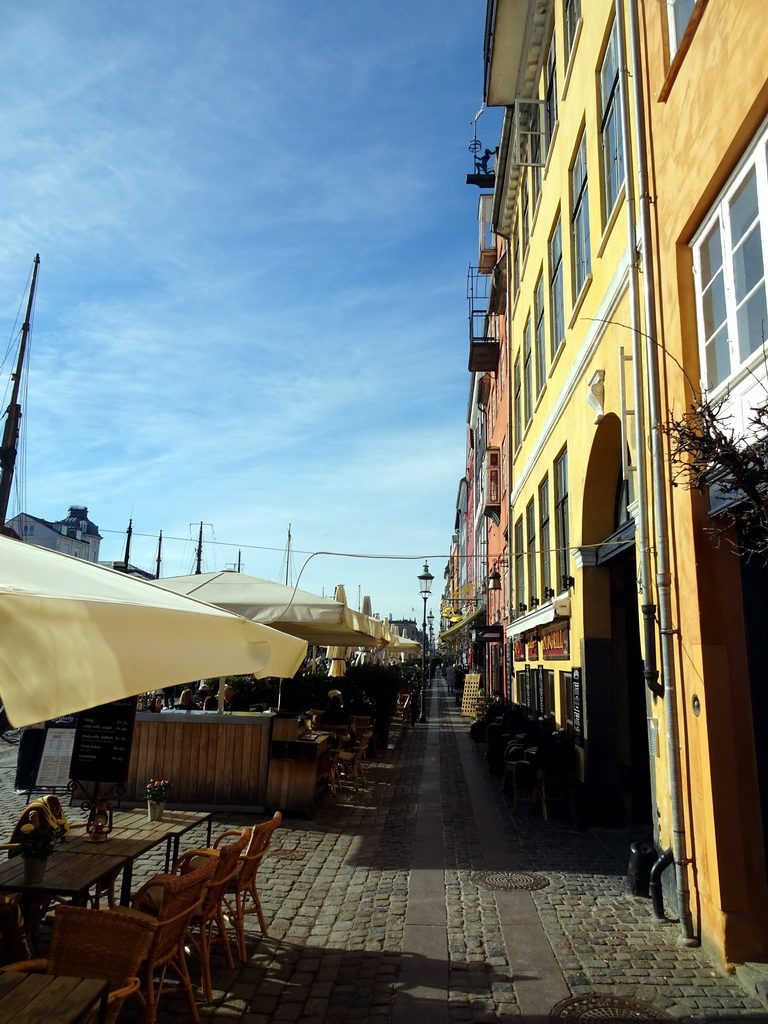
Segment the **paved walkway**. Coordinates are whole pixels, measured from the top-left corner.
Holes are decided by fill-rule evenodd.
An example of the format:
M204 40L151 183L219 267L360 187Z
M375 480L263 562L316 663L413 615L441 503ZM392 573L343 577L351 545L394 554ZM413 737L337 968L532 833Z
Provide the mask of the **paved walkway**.
M648 900L628 895L625 882L631 835L602 829L574 832L560 809L546 823L531 804L512 815L495 779L488 773L483 749L469 740L469 731L439 679L428 700L428 721L391 738L391 748L367 766L367 790L325 797L313 819L286 818L257 877L270 931L268 940L251 933L249 964L229 970L219 952L214 953L215 1004L200 1006L201 1018L252 1024L345 1022L349 1024L473 1024L509 1021L544 1024L556 1003L577 996L593 998L585 1004L574 1003L563 1020L646 1020L656 1009L684 1021L768 1022L763 1004L750 996L735 977L722 977L701 950L678 946L676 924L656 922ZM25 803L12 792L13 748L0 748L0 806L10 823ZM190 1019L184 1001L167 996L160 1002L159 1024L182 1024ZM136 865L135 884L161 867L160 854L145 856ZM537 889L501 890L511 873L543 885ZM647 1008L646 1015L620 1014L612 1000L638 1001ZM217 814L221 830L249 822L242 814ZM119 1020L139 1024L142 1014L130 1003ZM206 845L203 832L189 844Z

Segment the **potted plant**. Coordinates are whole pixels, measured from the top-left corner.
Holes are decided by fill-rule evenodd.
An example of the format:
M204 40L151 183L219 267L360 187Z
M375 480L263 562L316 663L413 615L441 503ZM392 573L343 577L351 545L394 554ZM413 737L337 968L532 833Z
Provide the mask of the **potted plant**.
M18 839L18 854L22 857L24 868L24 884L39 884L43 878L47 860L54 852L56 844L66 839L67 829L61 825L50 825L41 819L37 812L31 810L30 821L20 827Z
M171 787L170 781L166 780L158 780L150 779L142 791L142 798L147 801L148 816L148 820L153 821L161 821L162 819L167 795Z

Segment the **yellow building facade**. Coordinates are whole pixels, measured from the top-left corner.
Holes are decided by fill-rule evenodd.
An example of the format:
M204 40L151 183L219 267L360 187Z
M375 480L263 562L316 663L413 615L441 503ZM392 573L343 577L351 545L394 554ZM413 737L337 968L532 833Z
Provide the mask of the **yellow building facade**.
M711 298L712 233L753 169L759 214L766 199L766 19L755 16L761 0L685 0L667 4L651 0L490 0L486 30L485 102L505 109L496 165L492 217L507 288L502 316L510 413L504 472L509 495L504 576L509 660L507 696L571 733L576 753L575 812L579 824L633 824L651 831L658 856L652 877L655 911L678 920L683 942L702 942L727 965L768 955L765 818L768 805L768 770L756 740L768 712L758 681L762 612L768 616L768 578L729 549L714 546L705 529L722 511L716 500L675 485L677 468L670 457L669 422L690 406L692 383L714 375L714 395L735 394L732 405L743 419L763 355L763 343L741 344L711 326L725 302L731 323L760 321L760 275L755 254L767 245L768 207L756 241L752 217L749 256L730 270L731 289L742 271L742 300ZM745 198L743 218L754 213Z

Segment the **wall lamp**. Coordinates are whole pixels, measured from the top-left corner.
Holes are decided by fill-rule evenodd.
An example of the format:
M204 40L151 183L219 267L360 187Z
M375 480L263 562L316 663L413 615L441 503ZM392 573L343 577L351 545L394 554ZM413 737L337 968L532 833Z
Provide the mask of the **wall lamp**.
M495 569L489 573L487 580L488 582L488 591L501 591L501 578L499 573Z
M539 606L540 602L538 597L532 596L530 600L531 609L535 609Z
M545 601L554 599L555 594L554 588L549 587L545 587L543 592L543 596Z
M519 605L518 610L521 615L526 613L527 609L527 605L523 602L522 601Z
M573 588L575 584L574 576L564 575L562 577L562 586L564 591Z

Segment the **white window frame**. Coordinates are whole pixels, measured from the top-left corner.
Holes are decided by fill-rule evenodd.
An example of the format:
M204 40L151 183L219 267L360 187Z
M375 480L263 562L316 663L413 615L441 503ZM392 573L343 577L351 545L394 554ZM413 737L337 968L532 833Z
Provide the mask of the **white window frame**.
M591 257L588 172L586 137L586 129L583 128L570 173L571 205L571 235L573 251L573 273L574 295L578 298L591 272Z
M549 281L551 328L551 360L553 361L565 340L566 323L565 318L564 273L562 235L562 219L559 215L548 242L549 268Z
M681 41L692 16L697 0L666 0L667 15L668 21L669 47L670 59L675 55L680 46Z
M762 296L762 337L768 337L768 186L768 120L763 126L691 242L692 250L702 392L712 401L726 400L725 413L731 417L730 427L738 434L748 434L751 409L764 400L767 372L765 362L767 345L765 341L755 340L755 327L750 333L742 328L744 315L750 301L760 309ZM751 177L754 177L757 201L757 217L734 244L731 214L733 202ZM743 291L737 256L743 249L742 243L750 237L754 243L747 266L754 272L757 254L762 255L762 276ZM705 243L719 230L721 264L711 278L707 260L701 257L709 251ZM721 343L718 351L727 359L726 371L713 378L709 371L708 355L719 334ZM711 297L716 290L720 299L718 307L724 314L715 325L710 311L714 301Z
M618 54L618 25L615 18L601 64L599 79L600 84L601 116L600 136L603 159L603 191L605 206L605 217L607 221L618 199L625 177L623 154L623 128L620 105L620 93L621 87Z

